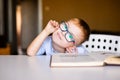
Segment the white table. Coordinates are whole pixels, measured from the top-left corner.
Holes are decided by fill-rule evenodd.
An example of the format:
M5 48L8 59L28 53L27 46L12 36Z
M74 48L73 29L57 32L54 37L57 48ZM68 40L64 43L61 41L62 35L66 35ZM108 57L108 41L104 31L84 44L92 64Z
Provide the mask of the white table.
M71 68L50 68L49 65L50 56L37 56L31 57L24 55L20 55L16 56L12 55L13 56L9 55L11 56L0 56L0 80L120 80L120 66L113 66L97 67L87 67Z

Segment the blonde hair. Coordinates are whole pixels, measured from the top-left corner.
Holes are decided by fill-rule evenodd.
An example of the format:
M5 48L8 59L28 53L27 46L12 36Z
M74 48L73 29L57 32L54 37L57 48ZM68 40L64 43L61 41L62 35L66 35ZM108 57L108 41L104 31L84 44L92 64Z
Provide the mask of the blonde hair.
M84 36L84 41L83 39L82 43L87 40L89 39L90 33L91 32L90 29L89 25L82 19L80 18L73 18L69 21L74 21L74 23L82 29Z

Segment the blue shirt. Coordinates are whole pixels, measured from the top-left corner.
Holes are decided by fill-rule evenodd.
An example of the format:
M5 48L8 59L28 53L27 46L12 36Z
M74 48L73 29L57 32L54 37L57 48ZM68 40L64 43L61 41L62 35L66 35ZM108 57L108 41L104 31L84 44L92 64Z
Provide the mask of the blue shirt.
M37 55L44 55L42 54L46 53L46 55L52 55L56 53L54 49L53 50L52 41L52 37L50 36L48 37L47 37L41 46L37 53ZM88 51L81 45L79 46L77 46L78 52L80 54L86 54Z

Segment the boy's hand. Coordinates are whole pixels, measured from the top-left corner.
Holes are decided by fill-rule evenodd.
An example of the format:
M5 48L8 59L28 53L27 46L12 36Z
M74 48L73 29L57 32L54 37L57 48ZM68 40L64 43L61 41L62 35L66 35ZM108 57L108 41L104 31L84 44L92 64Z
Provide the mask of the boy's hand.
M67 53L78 53L77 47L75 46L70 47L66 48Z
M49 35L50 34L57 30L59 27L59 23L53 20L50 20L46 26L45 29L46 33L47 31Z

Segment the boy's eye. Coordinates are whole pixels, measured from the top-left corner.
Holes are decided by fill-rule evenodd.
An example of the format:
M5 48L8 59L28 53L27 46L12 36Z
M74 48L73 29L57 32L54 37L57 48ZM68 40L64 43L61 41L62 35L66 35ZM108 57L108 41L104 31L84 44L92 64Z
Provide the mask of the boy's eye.
M73 41L74 40L72 35L69 33L67 33L66 36L67 41Z
M62 30L67 30L67 26L63 25L62 28Z
M73 39L73 36L71 35L68 36L70 37L68 38Z
M67 26L65 24L64 26L65 30L67 30Z
M67 31L67 25L64 23L62 23L60 27L63 31Z

